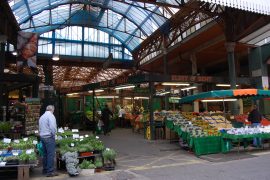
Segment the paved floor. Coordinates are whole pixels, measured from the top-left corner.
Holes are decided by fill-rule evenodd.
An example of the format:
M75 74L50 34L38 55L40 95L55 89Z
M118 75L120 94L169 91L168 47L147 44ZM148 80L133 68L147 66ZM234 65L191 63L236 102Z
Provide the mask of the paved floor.
M71 179L65 172L61 172L60 176L51 179L57 179L66 180L70 179L91 180L147 180L151 179L160 180L208 180L252 180L256 179L261 180L270 180L270 173L269 169L270 165L270 151L265 150L261 151L241 152L240 155L234 153L205 156L199 158L190 152L180 149L177 143L172 144L165 140L153 141L146 141L141 134L132 133L131 129L117 129L112 131L111 136L100 136L107 147L113 148L118 152L116 170L114 171L98 173L86 177L81 175ZM40 169L35 169L31 175L31 180L35 180L50 179L40 175Z

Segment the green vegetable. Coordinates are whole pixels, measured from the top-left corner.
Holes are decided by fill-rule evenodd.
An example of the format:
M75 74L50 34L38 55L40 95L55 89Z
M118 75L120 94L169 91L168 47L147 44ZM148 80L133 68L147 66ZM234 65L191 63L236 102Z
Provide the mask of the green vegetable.
M116 157L116 152L112 149L106 148L102 153L104 160L105 161L114 161Z
M78 166L82 169L93 169L97 167L92 163L92 161L83 160L83 162Z
M103 167L103 163L101 159L100 158L96 158L95 160L95 164L96 168L102 168Z

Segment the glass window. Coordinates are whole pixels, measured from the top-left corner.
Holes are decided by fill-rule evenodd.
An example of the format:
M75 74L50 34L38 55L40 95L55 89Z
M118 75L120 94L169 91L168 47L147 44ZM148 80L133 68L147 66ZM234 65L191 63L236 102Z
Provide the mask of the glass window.
M38 44L38 53L48 54L52 54L52 44L50 40L47 40L39 39Z

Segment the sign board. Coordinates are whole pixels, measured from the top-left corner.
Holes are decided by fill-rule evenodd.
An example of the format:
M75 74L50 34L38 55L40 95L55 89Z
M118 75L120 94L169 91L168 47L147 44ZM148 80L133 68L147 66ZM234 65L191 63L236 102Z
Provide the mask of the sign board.
M39 90L41 90L46 91L44 90L53 91L54 89L54 87L49 85L42 85L44 86L39 86Z
M209 76L192 76L176 75L172 75L171 77L171 81L184 82L205 82L209 83L213 82L213 77Z

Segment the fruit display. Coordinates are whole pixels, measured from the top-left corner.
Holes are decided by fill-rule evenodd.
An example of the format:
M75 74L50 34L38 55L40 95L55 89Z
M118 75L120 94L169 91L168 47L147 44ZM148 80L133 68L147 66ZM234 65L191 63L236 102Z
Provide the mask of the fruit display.
M232 126L231 122L226 119L226 118L219 114L211 114L213 115L204 113L203 114L199 114L201 115L196 117L198 118L196 119L201 120L208 122L211 126L216 128L219 129L225 129L232 128Z
M229 134L238 135L248 135L257 134L266 133L270 133L270 128L269 126L265 127L251 127L245 126L247 127L242 128L244 127L240 128L232 128L226 132Z
M167 120L171 120L173 121L175 126L179 126L183 132L187 132L188 133L193 137L197 137L214 136L219 136L220 134L217 128L210 126L208 122L201 120L196 120L196 118L192 118L192 120L188 120L186 117L187 114L185 114L185 116L179 113L180 114L173 114L175 115L170 114L167 116ZM190 115L189 116L190 118Z

